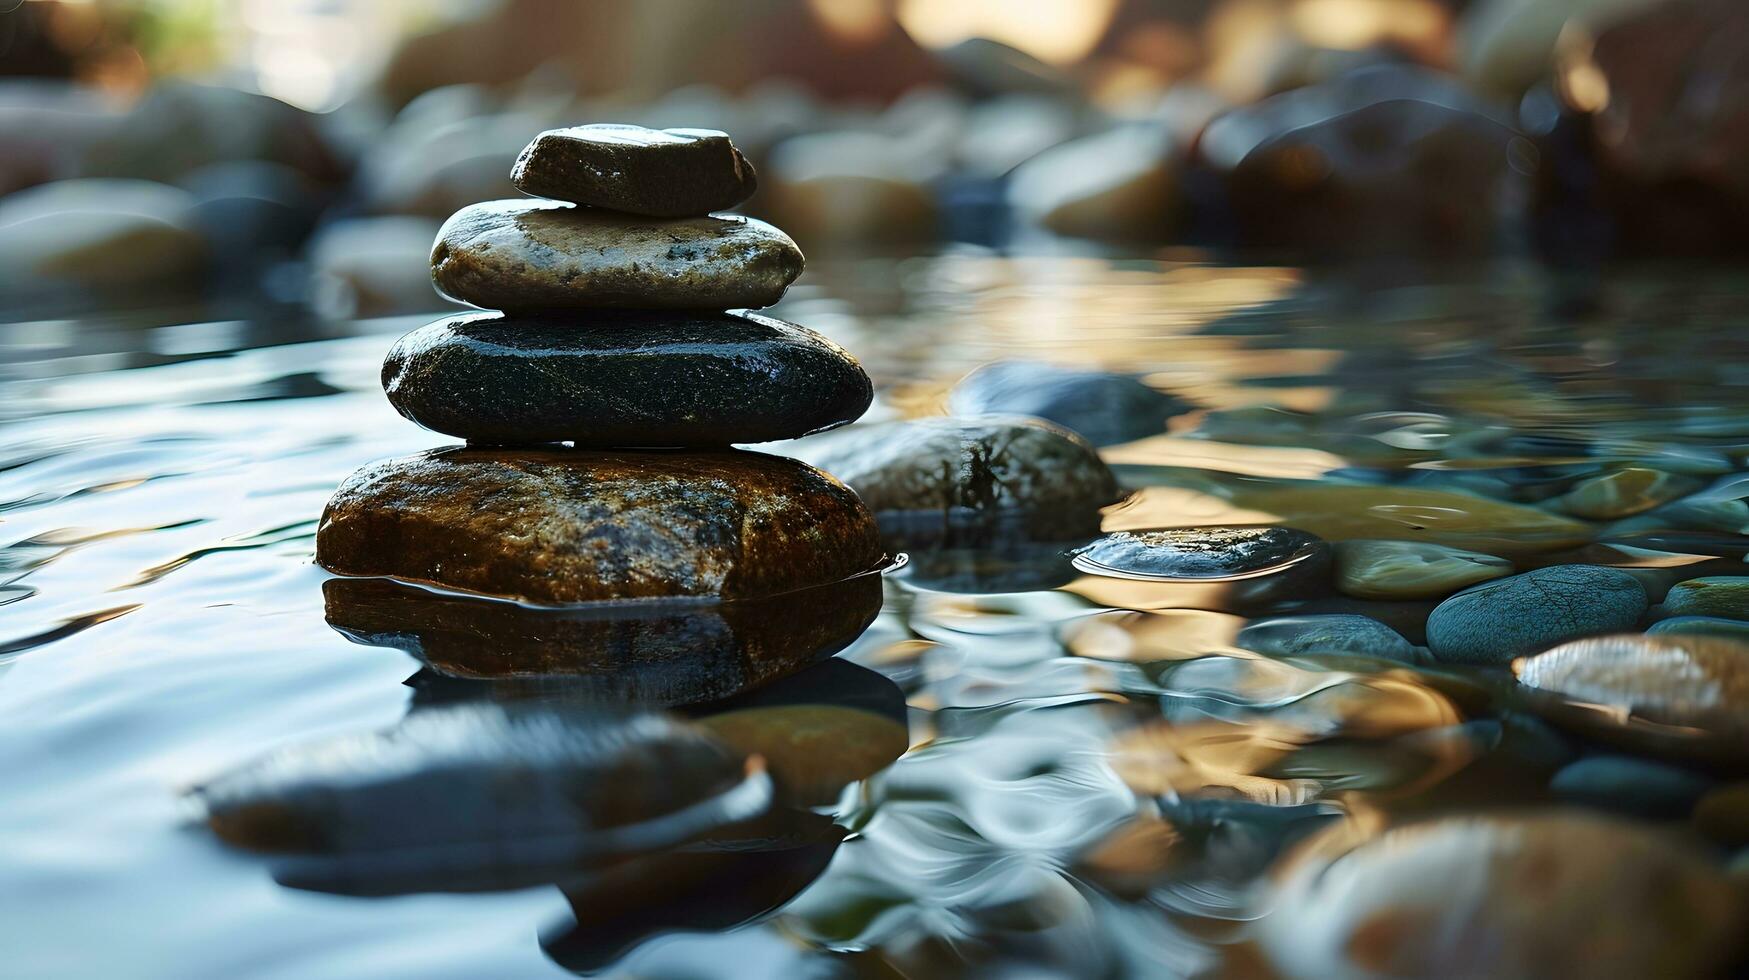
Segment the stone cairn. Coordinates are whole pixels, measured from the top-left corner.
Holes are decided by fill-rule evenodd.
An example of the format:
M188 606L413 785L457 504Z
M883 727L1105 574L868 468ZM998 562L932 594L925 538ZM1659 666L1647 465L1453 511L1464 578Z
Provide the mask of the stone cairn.
M802 270L803 256L791 238L767 223L718 211L742 203L755 189L755 171L722 132L594 125L542 132L525 148L512 170L514 184L537 199L483 202L459 210L441 229L432 253L433 281L442 294L483 310L440 318L400 338L384 361L383 382L389 401L408 419L468 444L372 463L349 477L330 500L317 535L318 564L342 576L387 578L538 605L647 609L674 606L640 600L682 600L709 605L764 600L856 580L878 608L878 576L864 575L887 561L873 515L851 490L830 475L796 460L733 449L731 445L793 438L852 422L872 400L871 381L851 354L806 328L746 311L775 303ZM765 661L715 688L666 690L656 701L718 696L780 676L849 641L810 627L805 602L795 622L778 610L761 616L796 634L747 653ZM587 634L591 671L614 670L610 640L625 648L626 633ZM636 634L627 657L651 654L651 634ZM535 671L566 671L549 656Z

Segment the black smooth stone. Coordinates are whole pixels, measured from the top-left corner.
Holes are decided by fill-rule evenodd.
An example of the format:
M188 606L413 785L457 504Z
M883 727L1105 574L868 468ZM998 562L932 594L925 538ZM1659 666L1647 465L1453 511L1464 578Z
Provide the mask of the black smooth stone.
M846 424L867 411L873 386L855 358L834 343L800 326L752 313L615 313L589 317L535 318L486 313L448 317L411 332L395 344L385 360L382 380L390 401L402 415L423 426L479 444L516 445L563 442L596 447L718 446L793 438Z

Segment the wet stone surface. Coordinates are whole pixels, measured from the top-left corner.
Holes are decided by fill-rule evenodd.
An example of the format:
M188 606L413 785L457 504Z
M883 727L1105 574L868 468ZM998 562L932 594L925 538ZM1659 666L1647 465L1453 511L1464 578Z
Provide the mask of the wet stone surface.
M474 314L441 320L406 335L390 350L383 367L384 389L397 410L420 425L479 444L505 445L571 442L580 446L720 446L793 438L853 421L869 407L873 389L857 361L845 350L803 327L755 314L646 314L627 312L538 317Z
M546 603L681 597L753 598L832 583L876 568L885 558L872 515L841 482L798 461L749 452L643 453L620 451L509 451L449 449L375 463L357 472L334 493L316 536L316 560L331 571L353 576L387 576L493 596Z
M1573 565L1545 568L1476 586L1445 601L1428 618L1428 645L1440 660L1457 663L1506 664L1516 657L1534 653L1567 640L1631 629L1649 608L1645 590L1633 576L1621 570L1596 566Z
M440 293L466 304L513 313L605 308L622 309L710 310L765 307L778 301L803 269L803 255L789 236L762 221L734 215L652 219L540 201L497 201L471 205L457 212L441 228L431 256L433 281Z

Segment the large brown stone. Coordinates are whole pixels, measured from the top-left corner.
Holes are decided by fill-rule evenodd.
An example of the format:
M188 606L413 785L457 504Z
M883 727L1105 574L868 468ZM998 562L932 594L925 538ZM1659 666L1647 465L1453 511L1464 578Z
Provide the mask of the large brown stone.
M803 254L787 235L767 223L731 214L670 220L634 216L546 201L504 201L481 202L454 213L440 230L431 255L433 282L441 293L463 303L514 313L600 308L713 310L765 307L777 301L803 269Z
M747 452L499 451L452 448L372 463L345 480L329 503L317 532L317 562L345 576L382 576L540 603L564 603L668 597L754 598L834 582L878 566L884 555L873 517L852 491L827 474L794 460Z

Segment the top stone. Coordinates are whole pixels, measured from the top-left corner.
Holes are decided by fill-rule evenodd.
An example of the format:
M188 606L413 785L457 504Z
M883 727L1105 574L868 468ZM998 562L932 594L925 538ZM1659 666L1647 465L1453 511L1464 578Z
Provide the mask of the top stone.
M724 132L699 129L658 130L629 125L597 124L544 131L525 147L512 168L514 186L531 195L646 216L663 217L699 216L735 206L748 198L757 187L754 169Z

